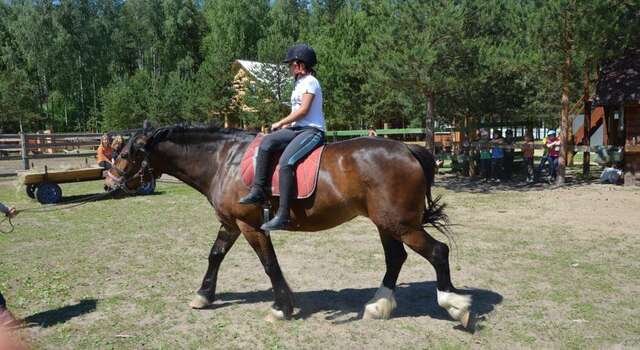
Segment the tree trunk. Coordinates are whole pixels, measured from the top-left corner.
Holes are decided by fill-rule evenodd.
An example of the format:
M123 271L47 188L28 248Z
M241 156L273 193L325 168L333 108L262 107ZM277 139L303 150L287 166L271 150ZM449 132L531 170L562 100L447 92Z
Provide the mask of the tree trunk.
M567 149L571 148L571 151L567 150L567 160L566 162L567 166L573 166L574 164L574 157L575 153L573 150L575 136L573 132L573 126L574 118L569 117L568 124L569 126L567 130Z
M584 134L583 145L587 147L591 146L590 145L591 113L591 102L589 99L589 67L588 62L585 62L584 67L583 85L584 91L584 97L583 95L584 103ZM589 176L590 170L590 153L588 149L583 153L583 175L585 178Z
M560 135L560 140L561 146L558 161L557 185L562 185L565 183L567 151L569 120L569 85L571 62L570 50L565 50L565 58L562 70L562 107L560 125L561 130Z
M467 140L469 144L468 150L469 162L469 176L474 177L480 175L479 166L476 160L479 158L478 148L474 144L478 142L477 135L477 126L475 121L472 116L465 116L465 129L467 133Z
M431 151L435 155L434 129L434 117L435 99L433 93L429 92L425 94L427 101L427 108L425 122L425 147Z

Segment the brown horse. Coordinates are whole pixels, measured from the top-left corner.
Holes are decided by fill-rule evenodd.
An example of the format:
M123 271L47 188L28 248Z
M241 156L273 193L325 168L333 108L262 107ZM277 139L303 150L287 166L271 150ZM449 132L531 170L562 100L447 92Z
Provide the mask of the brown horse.
M434 179L435 162L430 152L423 147L381 138L363 137L327 145L322 156L315 195L307 199L295 200L292 209L292 231L317 231L329 229L359 216L368 217L377 227L385 254L386 272L381 286L364 310L363 318L389 318L396 305L393 291L401 268L407 256L404 244L428 260L436 270L438 303L466 327L469 321L470 296L458 294L451 282L447 245L431 237L423 228L429 224L441 229L447 217L442 213L443 206L431 200L430 190ZM214 302L218 270L222 261L241 233L257 254L272 284L275 298L270 314L271 318L290 319L294 307L292 293L283 276L269 236L259 230L262 223L262 212L259 206L240 205L237 200L249 192L241 180L240 163L245 151L256 135L240 130L213 128L192 128L172 127L134 136L123 150L106 180L107 186L133 192L149 176L172 175L194 188L207 197L222 225L210 253L208 269L191 307L198 309L207 307ZM270 198L272 207L277 208L277 198ZM430 206L425 205L425 195Z

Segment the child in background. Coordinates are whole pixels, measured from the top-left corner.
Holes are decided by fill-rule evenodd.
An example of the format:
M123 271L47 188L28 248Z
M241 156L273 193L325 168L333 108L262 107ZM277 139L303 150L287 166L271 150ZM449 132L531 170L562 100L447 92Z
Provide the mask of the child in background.
M101 143L97 150L97 154L96 156L98 165L106 170L111 169L112 165L112 151L111 145L112 141L111 137L107 134L103 134L101 138Z
M481 130L479 145L480 161L480 172L481 176L487 181L491 178L491 151L489 145L488 134L485 130Z
M556 179L558 163L558 159L560 152L560 140L556 138L556 134L555 130L553 130L548 132L546 144L546 148L548 149L549 175L549 180L553 181Z
M525 167L526 175L526 182L530 183L534 181L534 144L531 135L527 134L524 138L524 143L522 148L523 154L523 158Z
M495 181L500 182L503 177L504 151L503 144L504 146L504 140L499 129L494 132L494 139L490 142L493 144L491 152L491 168L492 176Z

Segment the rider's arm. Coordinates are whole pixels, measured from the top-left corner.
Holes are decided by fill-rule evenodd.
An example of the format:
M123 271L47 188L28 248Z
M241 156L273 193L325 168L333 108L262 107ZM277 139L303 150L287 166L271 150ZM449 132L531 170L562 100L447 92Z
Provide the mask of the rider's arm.
M315 95L311 93L305 93L302 97L300 108L293 112L292 112L287 116L278 122L273 124L272 128L277 129L283 127L304 117L308 113L312 103Z
M5 204L0 203L0 212L4 213L6 216L10 217L10 218L15 216L17 213L16 209L13 207L9 208L4 205Z

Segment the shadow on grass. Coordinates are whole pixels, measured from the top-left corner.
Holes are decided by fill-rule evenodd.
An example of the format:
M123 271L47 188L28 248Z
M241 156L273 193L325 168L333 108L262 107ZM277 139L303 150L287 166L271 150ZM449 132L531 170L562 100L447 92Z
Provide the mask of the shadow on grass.
M47 328L62 323L64 323L73 318L95 311L97 304L97 300L93 299L85 299L74 305L69 305L59 308L38 313L27 317L23 320L28 327L38 326L40 327Z
M317 313L327 313L326 319L338 324L346 323L360 319L365 305L374 295L378 288L363 288L361 289L344 289L339 291L329 290L294 292L296 306L300 307L300 312L294 315L294 318L305 319ZM437 304L436 287L435 281L400 284L396 287L396 298L398 306L391 316L395 318L427 316L442 320L451 320L447 312ZM483 320L487 314L493 311L496 305L501 303L503 299L502 295L489 290L472 288L470 289L459 289L460 293L471 295L473 300L471 310L476 320ZM211 308L219 308L237 304L247 304L273 301L273 295L271 290L235 293L222 293L217 296L218 302Z
M522 192L537 191L543 191L560 187L567 189L591 185L601 183L595 178L584 179L578 176L567 175L565 184L561 186L546 181L542 181L531 183L527 183L524 178L515 178L511 180L498 182L491 180L487 181L478 177L466 177L457 175L445 174L438 177L436 181L436 186L445 188L455 192L483 193L487 194L504 191L518 191Z

